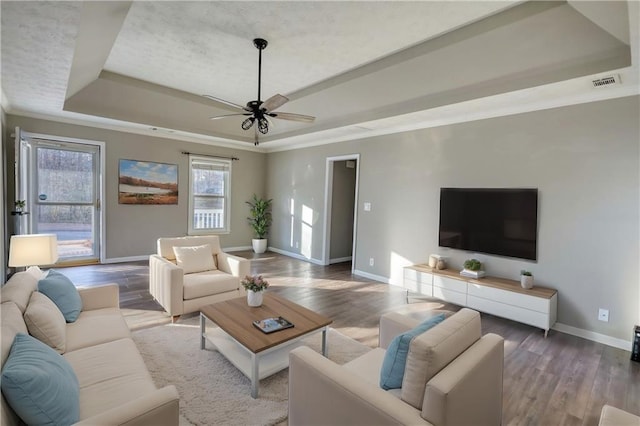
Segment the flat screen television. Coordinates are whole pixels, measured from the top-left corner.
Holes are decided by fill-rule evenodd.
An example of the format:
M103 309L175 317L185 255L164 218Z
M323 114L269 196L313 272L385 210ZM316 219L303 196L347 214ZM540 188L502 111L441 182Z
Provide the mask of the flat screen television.
M440 197L439 246L537 261L537 217L538 189L472 188L441 188Z

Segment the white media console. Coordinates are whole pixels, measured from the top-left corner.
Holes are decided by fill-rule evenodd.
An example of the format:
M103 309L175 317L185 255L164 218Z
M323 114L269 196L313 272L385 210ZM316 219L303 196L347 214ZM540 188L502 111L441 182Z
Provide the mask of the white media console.
M489 276L477 279L460 276L459 271L449 270L436 270L426 265L412 265L404 268L403 287L408 291L443 300L451 303L537 327L543 329L546 337L550 328L555 324L557 315L557 291L550 288L535 286L531 289L523 289L518 281L511 280Z

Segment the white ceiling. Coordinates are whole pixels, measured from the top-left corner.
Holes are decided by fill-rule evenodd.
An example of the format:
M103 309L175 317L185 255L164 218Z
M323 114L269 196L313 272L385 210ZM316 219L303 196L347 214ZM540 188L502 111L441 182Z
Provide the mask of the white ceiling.
M292 99L279 110L317 116L314 124L302 124L279 120L260 145L260 150L279 150L590 101L638 94L638 1L631 1L547 2L421 1L337 2L307 1L293 2L177 2L161 1L119 2L1 2L2 107L9 113L39 117L250 149L253 133L241 130L239 118L210 121L208 117L232 112L224 105L199 96L205 93L243 105L257 96L257 53L251 39L261 36L270 42L263 54L262 99L281 92ZM595 90L590 83L593 78L614 73L620 76L621 84Z

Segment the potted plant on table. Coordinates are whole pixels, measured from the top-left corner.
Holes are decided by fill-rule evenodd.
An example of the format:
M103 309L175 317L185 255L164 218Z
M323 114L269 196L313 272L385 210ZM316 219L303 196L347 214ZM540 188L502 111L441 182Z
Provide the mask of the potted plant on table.
M261 306L263 301L263 297L264 291L268 288L269 284L261 275L257 276L251 276L247 275L241 282L242 286L244 287L247 292L247 302L249 306L256 307Z
M525 289L529 289L533 288L533 276L531 272L525 270L521 270L520 278L521 284L521 286Z
M267 234L272 221L271 212L271 207L272 199L263 199L254 194L252 200L246 202L250 207L250 217L247 218L257 238L252 239L252 246L255 253L265 253L267 246L267 239L265 238Z

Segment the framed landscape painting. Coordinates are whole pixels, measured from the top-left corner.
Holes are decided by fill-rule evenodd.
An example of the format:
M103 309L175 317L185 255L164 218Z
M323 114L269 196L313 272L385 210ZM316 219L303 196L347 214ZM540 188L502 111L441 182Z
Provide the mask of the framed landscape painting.
M119 204L178 204L178 166L174 164L169 164L153 162L121 159L119 161L119 194L118 196Z

